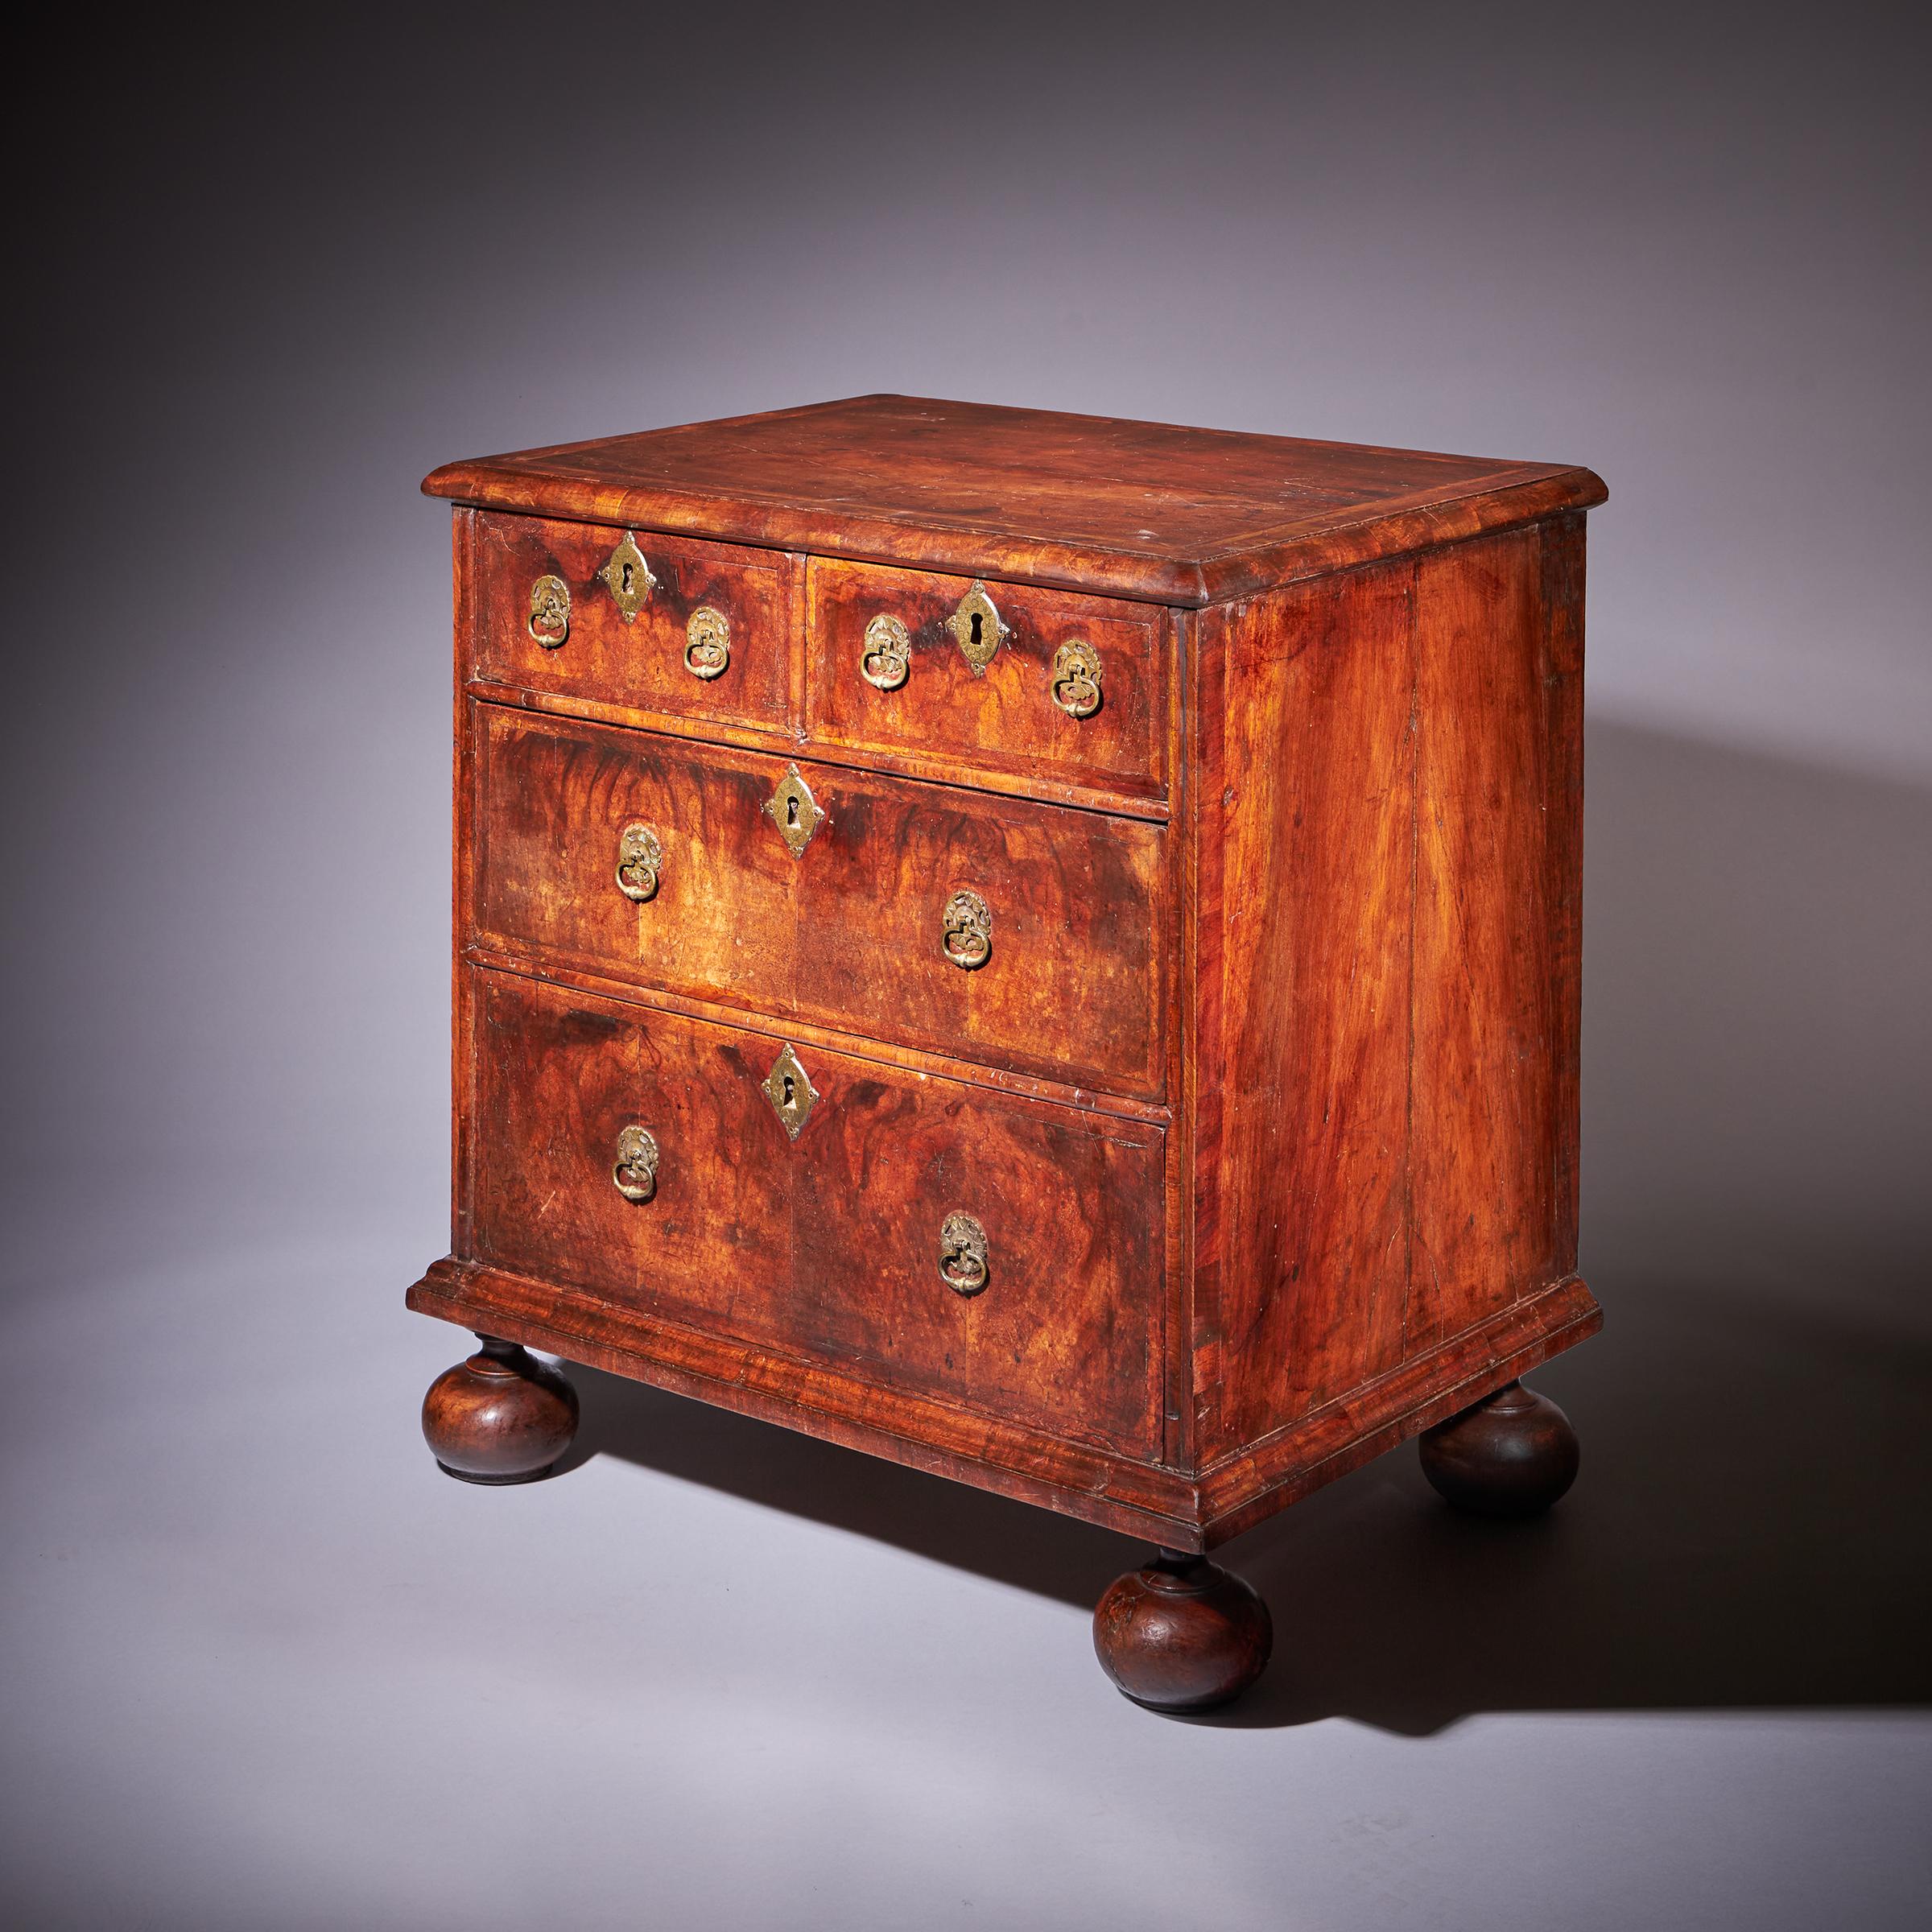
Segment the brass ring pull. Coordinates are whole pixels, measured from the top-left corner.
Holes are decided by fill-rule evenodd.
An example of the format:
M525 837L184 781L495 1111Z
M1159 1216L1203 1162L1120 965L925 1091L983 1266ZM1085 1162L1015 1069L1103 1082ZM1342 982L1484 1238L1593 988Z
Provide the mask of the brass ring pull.
M1101 707L1101 661L1096 650L1084 639L1073 639L1061 646L1055 653L1051 671L1051 694L1055 703L1070 716L1080 720L1092 716Z
M532 584L526 628L531 638L547 649L556 649L565 642L568 634L571 599L568 586L564 580L552 574L538 577Z
M619 890L629 898L639 903L650 900L658 892L663 857L661 843L651 828L639 821L626 825L621 832L615 877Z
M940 1229L939 1274L947 1286L963 1297L976 1296L988 1286L989 1270L988 1241L983 1227L974 1217L961 1210L947 1214Z
M947 960L963 970L971 971L984 965L990 956L992 915L986 902L975 892L963 889L955 892L946 904L943 917L943 949Z
M640 1125L624 1127L617 1139L612 1179L618 1192L628 1201L644 1203L654 1197L660 1153L654 1136Z
M896 617L883 614L873 617L867 626L860 665L861 675L867 683L883 692L897 690L906 683L910 669L910 634L906 625Z
M724 614L711 606L703 605L692 611L687 625L687 643L684 654L684 663L693 676L707 682L722 675L729 665L729 624Z

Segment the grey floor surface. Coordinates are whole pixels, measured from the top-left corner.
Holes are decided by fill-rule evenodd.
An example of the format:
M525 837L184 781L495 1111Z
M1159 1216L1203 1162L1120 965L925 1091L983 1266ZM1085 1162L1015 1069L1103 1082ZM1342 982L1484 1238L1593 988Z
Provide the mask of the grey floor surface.
M1932 1752L1925 1639L1927 1351L1852 1314L1839 1322L1611 1259L1611 1329L1542 1377L1585 1432L1584 1477L1556 1516L1525 1533L1463 1522L1436 1505L1402 1451L1232 1546L1277 1615L1278 1661L1261 1691L1222 1722L1164 1721L1113 1694L1090 1656L1088 1607L1134 1545L587 1371L580 1444L557 1480L496 1492L440 1477L416 1435L421 1389L458 1352L458 1332L402 1311L399 1290L438 1245L435 1199L348 1200L312 1178L301 1197L236 1185L224 1199L43 1186L13 1213L6 1486L5 1922L30 1927L1096 1927L1183 1922L1231 1928L1892 1928L1925 1923Z

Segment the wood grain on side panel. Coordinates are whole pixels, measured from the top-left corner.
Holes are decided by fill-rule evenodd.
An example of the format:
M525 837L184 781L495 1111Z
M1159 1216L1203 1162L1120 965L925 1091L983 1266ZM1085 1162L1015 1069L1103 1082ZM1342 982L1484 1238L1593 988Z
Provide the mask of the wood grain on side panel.
M1586 548L1584 515L1574 511L1542 525L1542 593L1547 642L1544 679L1547 763L1546 858L1553 1004L1551 1026L1554 1129L1552 1265L1559 1273L1575 1268L1578 1249L1583 802L1583 658Z
M1412 570L1403 564L1295 588L1202 618L1203 657L1218 652L1224 689L1220 814L1203 819L1203 837L1220 840L1220 1038L1203 1042L1202 1083L1220 1092L1220 1157L1208 1174L1221 1195L1208 1220L1218 1245L1219 1388L1201 1435L1206 1459L1265 1435L1400 1361L1407 1261L1404 1178L1407 1136L1413 757L1409 673Z
M1417 563L1415 649L1417 745L1412 1268L1406 1341L1410 1352L1427 1348L1568 1271L1558 1199L1574 1173L1574 1143L1564 1152L1574 1080L1577 881L1559 877L1575 859L1580 706L1574 617L1553 633L1546 601L1544 533L1537 527L1428 554Z

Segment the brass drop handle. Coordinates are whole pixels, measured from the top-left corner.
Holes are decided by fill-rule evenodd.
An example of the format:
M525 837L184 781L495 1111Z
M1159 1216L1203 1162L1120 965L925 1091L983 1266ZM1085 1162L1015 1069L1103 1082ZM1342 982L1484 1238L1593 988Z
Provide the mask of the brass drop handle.
M526 627L530 637L546 649L556 649L565 642L568 634L571 601L568 583L553 574L539 576L532 584Z
M894 691L906 684L910 671L910 634L902 621L887 613L874 617L867 625L860 664L861 675L869 684L882 691Z
M687 623L687 642L684 654L685 667L696 677L704 681L714 680L725 671L730 663L730 627L726 615L712 606L701 605L692 612Z
M1102 668L1098 652L1084 639L1073 639L1061 646L1055 654L1051 669L1051 693L1054 702L1071 716L1080 720L1092 716L1100 708Z
M634 1125L625 1127L617 1138L613 1182L621 1195L634 1203L648 1202L655 1195L660 1152L654 1136L643 1126Z
M651 828L640 821L625 826L620 834L615 877L619 890L630 899L642 903L654 898L658 888L663 857L661 843Z
M978 1294L987 1286L989 1275L988 1241L983 1227L974 1217L961 1210L947 1214L940 1229L939 1274L947 1286L964 1298Z
M955 892L947 902L943 916L943 949L947 960L963 970L972 971L984 965L990 956L992 915L987 902L976 893L964 888Z

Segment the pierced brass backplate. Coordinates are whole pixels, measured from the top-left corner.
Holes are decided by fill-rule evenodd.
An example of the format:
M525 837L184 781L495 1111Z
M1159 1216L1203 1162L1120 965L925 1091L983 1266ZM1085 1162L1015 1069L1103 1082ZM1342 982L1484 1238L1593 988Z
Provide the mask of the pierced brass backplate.
M976 1295L986 1287L989 1277L989 1249L984 1228L972 1215L956 1210L946 1216L940 1231L939 1274L947 1286L964 1298Z
M1090 716L1101 707L1101 661L1096 650L1084 639L1073 639L1063 645L1055 653L1051 668L1051 694L1055 704L1076 720Z
M643 1126L634 1125L622 1129L617 1139L613 1174L613 1186L625 1199L634 1203L648 1202L655 1195L660 1152L654 1136Z
M910 638L907 626L899 619L886 613L873 617L867 626L860 668L865 680L880 691L892 691L904 685L909 675Z
M631 623L658 584L632 534L627 532L598 575L606 584L625 623Z
M771 819L795 858L801 857L827 815L818 805L795 763L790 763L770 799L762 808Z
M654 898L658 888L663 852L659 840L650 826L637 821L625 826L621 832L615 876L620 890L634 902L644 902Z
M982 582L976 580L947 623L953 636L976 677L981 676L1005 638L1010 634Z
M955 892L947 902L943 916L943 949L947 958L960 968L971 971L985 964L990 955L992 914L985 901L976 893L964 888Z
M786 1042L761 1088L784 1127L789 1139L795 1142L806 1125L819 1096L792 1045Z
M556 649L565 642L568 634L571 598L568 583L552 574L539 576L532 584L526 627L530 636L546 649Z
M683 655L686 666L693 675L707 682L722 675L729 665L729 623L724 613L709 605L701 605L692 612L687 623L687 644Z

